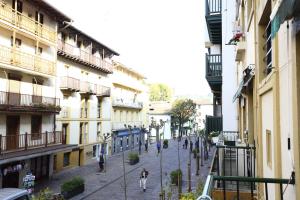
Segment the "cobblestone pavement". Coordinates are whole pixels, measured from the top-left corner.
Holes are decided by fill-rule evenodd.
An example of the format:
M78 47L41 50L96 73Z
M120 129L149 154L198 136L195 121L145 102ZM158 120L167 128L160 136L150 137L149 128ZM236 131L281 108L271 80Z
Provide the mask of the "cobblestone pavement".
M99 173L98 163L96 162L80 167L68 170L66 170L54 175L52 179L39 185L39 188L50 187L54 192L59 192L61 183L75 176L82 176L85 180L85 192L71 199L74 200L79 200L83 199L94 200L121 200L125 199L124 194L124 185L122 159L122 153L108 158L107 163L107 169L106 173ZM159 199L160 185L160 157L156 151L156 144L149 145L149 152L143 152L140 158L140 162L135 165L130 165L126 162L125 166L126 170L127 200L154 200ZM177 145L177 141L171 140L169 142L169 148L163 150L163 184L164 186L169 179L169 173L178 168ZM193 190L200 179L204 183L210 168L211 160L214 150L213 148L210 152L209 160L204 161L204 166L200 168L200 176L196 176L196 160L191 157L192 187ZM187 165L189 157L189 151L182 148L183 141L179 144L181 167L183 174L183 192L187 191ZM144 167L149 171L149 176L147 182L147 189L145 193L139 186L139 174ZM175 186L172 190L173 195L172 199L176 199L177 195L177 189ZM125 152L125 161L127 159L127 155L130 151Z

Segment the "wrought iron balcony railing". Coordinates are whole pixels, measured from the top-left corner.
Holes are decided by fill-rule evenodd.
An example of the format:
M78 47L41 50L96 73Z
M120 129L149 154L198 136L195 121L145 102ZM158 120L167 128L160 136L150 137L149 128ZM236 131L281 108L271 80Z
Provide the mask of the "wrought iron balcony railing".
M41 148L46 147L52 145L62 144L63 137L62 132L56 131L55 132L35 133L30 134L26 133L24 134L8 135L4 136L0 134L0 155L18 150L27 150L35 148Z
M58 112L60 109L60 102L58 98L49 97L34 95L24 94L9 92L0 92L0 110L11 111L47 111Z
M0 2L0 23L8 23L12 26L17 27L21 30L24 30L29 32L34 35L42 38L53 43L55 43L57 38L57 32L55 29L48 26L44 24L42 24L32 18L29 17L11 8L10 5L4 5L6 4Z
M72 77L64 76L65 77L61 77L61 81L60 86L61 90L65 90L78 91L80 90L80 80Z
M0 63L2 63L15 66L15 67L19 67L28 70L41 73L43 74L55 76L56 67L54 62L45 59L37 55L33 55L26 53L22 51L21 50L3 46L4 45L0 45Z

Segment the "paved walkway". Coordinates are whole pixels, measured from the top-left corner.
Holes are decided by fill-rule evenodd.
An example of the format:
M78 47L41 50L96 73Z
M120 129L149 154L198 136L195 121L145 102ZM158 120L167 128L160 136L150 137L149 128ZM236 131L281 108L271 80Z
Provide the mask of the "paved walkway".
M123 168L122 163L122 153L108 158L107 163L107 169L106 173L99 173L98 163L96 162L83 166L64 171L54 175L52 179L44 182L39 185L39 188L49 187L56 192L60 192L60 186L64 181L76 176L82 176L85 180L85 192L73 198L73 200L88 199L103 200L107 199L116 200L121 200L125 199L124 194ZM127 163L125 164L127 185L127 200L150 200L159 199L160 185L160 156L157 156L156 149L156 145L152 144L149 148L149 152L143 152L140 158L140 162L137 164L132 166ZM169 140L169 149L163 149L163 183L164 185L169 178L170 172L178 168L177 145L177 141ZM204 166L200 168L200 176L195 176L196 168L196 160L192 158L191 162L192 182L192 190L196 186L198 181L200 180L204 182L210 168L212 154L214 150L211 150L210 155L210 159L204 162ZM182 149L183 141L179 145L180 152L181 168L183 172L183 192L187 191L187 163L189 155L188 150ZM144 167L149 171L149 176L147 182L147 191L143 192L139 187L139 174ZM177 190L176 186L173 190L173 199L176 199L177 195ZM131 151L127 151L125 154L125 158L127 161L127 154Z

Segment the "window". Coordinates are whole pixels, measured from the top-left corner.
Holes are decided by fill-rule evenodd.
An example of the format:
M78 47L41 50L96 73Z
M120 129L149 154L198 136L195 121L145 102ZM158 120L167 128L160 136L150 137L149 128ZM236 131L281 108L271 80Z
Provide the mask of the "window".
M267 156L267 165L270 167L272 167L272 143L271 132L270 130L266 130L266 140Z
M19 13L22 13L23 7L23 2L18 0L17 3L17 8L16 8ZM15 2L17 1L13 0L12 3L12 8L15 9Z
M37 55L41 55L43 51L43 48L41 47L37 47L39 48L35 48L35 52Z
M21 39L15 38L15 45L18 49L20 47L22 43ZM13 37L11 37L11 45L13 48Z
M64 153L63 167L69 166L70 164L70 154L71 154L69 151L68 153Z
M36 10L35 21L41 23L39 24L43 24L44 20L44 15L41 13L37 11Z
M31 120L31 139L34 140L41 139L41 135L42 121L42 116L36 115L32 115Z
M263 36L265 42L263 46L264 53L264 57L263 60L265 64L265 73L268 74L272 71L272 47L271 30L271 21L269 21L265 29Z

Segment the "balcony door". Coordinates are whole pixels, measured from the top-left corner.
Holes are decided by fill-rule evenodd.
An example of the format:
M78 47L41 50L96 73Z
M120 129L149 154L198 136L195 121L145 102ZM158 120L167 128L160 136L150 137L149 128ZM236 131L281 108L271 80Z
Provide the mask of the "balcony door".
M33 81L32 79L33 85L33 91L32 102L35 104L41 104L42 102L42 89L43 81L41 80L34 79Z
M67 144L68 130L68 124L62 124L62 130L63 138L62 136L63 139L62 143L65 144Z
M20 116L7 116L6 121L6 146L7 150L11 150L16 149L18 148L19 140L19 134L20 120ZM24 142L25 144L25 141L22 141L22 143Z
M14 74L9 74L8 79L9 77L9 83L8 100L8 104L11 105L20 105L20 101L21 97L20 92L20 85L21 77L17 76L12 75Z

